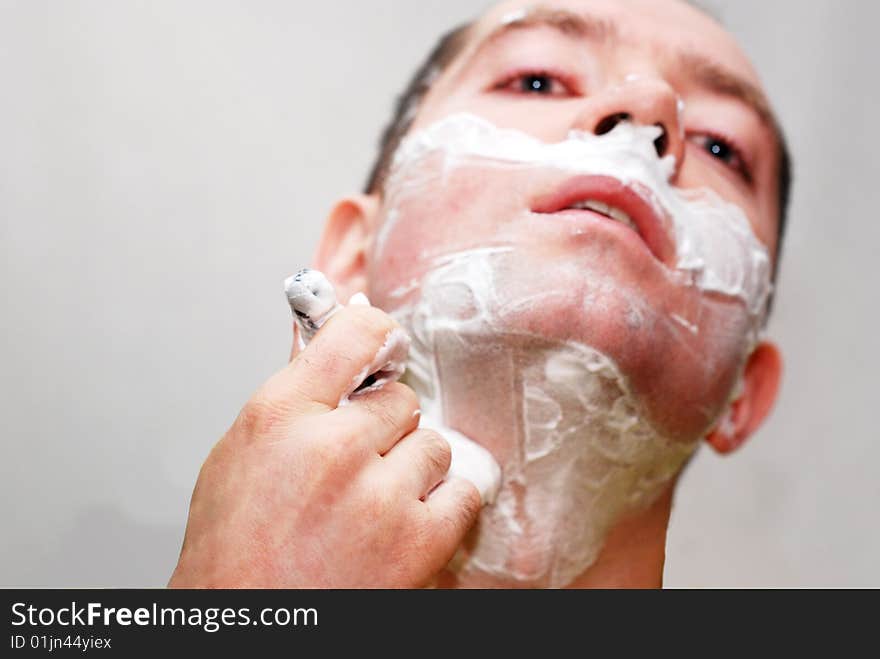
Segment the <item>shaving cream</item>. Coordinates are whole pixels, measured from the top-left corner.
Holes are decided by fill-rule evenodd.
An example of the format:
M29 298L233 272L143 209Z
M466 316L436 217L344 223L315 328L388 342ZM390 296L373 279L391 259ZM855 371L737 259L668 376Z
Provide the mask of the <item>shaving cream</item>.
M764 318L770 287L769 257L741 209L708 190L683 191L668 183L675 164L671 157L659 158L653 144L659 129L622 123L601 137L573 130L565 141L549 144L516 130L502 129L475 115L456 113L405 139L396 153L384 190L384 218L370 257L371 297L401 323L412 339L405 381L418 392L424 413L489 450L501 467L501 485L495 504L486 508L453 565L463 575L487 575L522 585L560 587L569 583L595 562L611 528L624 517L653 503L727 408ZM650 202L675 248L672 262L662 264L629 252L608 231L584 236L551 216L537 218L527 210L519 187L538 186L576 174L612 177ZM451 191L455 185L485 204L492 227L474 227L473 235L443 223L441 212L470 212L477 202L462 207ZM662 401L663 387L676 391L688 423L678 423ZM482 192L481 176L508 183L506 188ZM669 360L651 353L654 347L670 349ZM669 295L648 295L647 285L664 292ZM440 207L444 194L453 200Z
M479 396L479 388L510 392L505 418L491 418L502 426L510 444L494 448L502 466L502 484L494 505L484 509L468 550L455 561L459 570L476 571L534 586L564 587L595 560L608 530L622 515L650 504L691 455L696 442L676 442L660 436L639 414L639 407L612 359L579 343L553 341L513 331L503 322L508 273L517 266L514 250L476 250L453 255L424 279L421 298L414 306L394 314L413 336L406 380L419 394L423 412L432 418L443 418L446 405L454 405L457 397ZM460 297L467 290L463 306L448 305L450 297Z
M648 201L657 207L659 216L671 218L676 248L676 269L687 276L702 290L714 291L742 299L756 316L764 312L771 288L769 255L755 236L747 218L740 208L721 199L710 189L682 190L668 184L676 161L671 155L658 159L653 142L661 133L660 127L621 122L609 133L601 137L573 129L565 141L548 144L518 130L504 130L475 115L463 113L449 116L404 140L395 155L386 191L401 190L402 178L411 176L414 164L433 154L442 152L444 168L455 168L468 161L483 160L501 166L539 167L595 174L610 174L637 192L649 191ZM378 248L394 225L393 217L381 227ZM406 187L415 183L410 177Z

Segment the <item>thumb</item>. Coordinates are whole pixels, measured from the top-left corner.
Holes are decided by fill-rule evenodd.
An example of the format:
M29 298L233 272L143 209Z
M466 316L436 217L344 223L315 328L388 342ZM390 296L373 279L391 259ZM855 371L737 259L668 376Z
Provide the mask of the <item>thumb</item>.
M305 342L302 336L302 331L299 323L295 317L292 323L293 335L293 339L289 359L289 363L305 348ZM371 306L368 298L364 293L360 292L354 294L349 301L349 305L364 306Z

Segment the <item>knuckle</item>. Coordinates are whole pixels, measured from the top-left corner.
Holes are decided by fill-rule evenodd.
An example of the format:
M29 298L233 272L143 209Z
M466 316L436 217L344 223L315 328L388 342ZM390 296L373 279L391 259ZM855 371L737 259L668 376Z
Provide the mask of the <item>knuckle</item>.
M375 486L370 487L364 494L362 500L362 505L363 511L367 519L376 522L389 519L398 502L398 496L392 488L387 487L378 482Z
M396 430L399 424L399 422L394 412L381 397L379 400L372 400L365 403L365 407L372 418L372 421L379 424L384 428L391 430Z
M414 527L410 535L408 545L414 559L420 563L424 563L430 557L437 552L437 543L436 530L428 523L423 523Z
M278 434L279 430L290 411L286 407L271 399L260 394L250 399L244 406L236 419L235 426L237 433L249 438L259 438Z
M419 408L420 403L417 394L411 387L399 382L393 382L385 385L393 395L400 399L403 409L414 411Z
M366 455L366 444L359 433L346 433L337 438L330 439L329 442L333 445L337 459L341 462L358 462Z
M437 522L441 534L445 537L456 537L464 535L476 520L482 507L481 497L476 487L471 483L463 479L456 479L450 485L456 488L454 495L454 503L443 510L437 517Z
M408 422L413 418L412 414L418 407L418 399L414 391L407 386L397 382L392 382L384 385L381 389L369 392L361 397L362 403L366 411L373 417L375 422L390 430L398 431L407 426Z
M366 454L364 445L357 433L346 432L328 437L325 433L313 433L307 442L307 448L310 464L325 471L352 473L358 469L364 461Z
M310 398L305 388L305 382L300 378L288 378L286 373L282 370L272 375L257 391L253 398L263 403L285 411L288 415L295 414L307 414L312 411ZM309 361L304 355L299 355L296 360Z
M430 469L432 473L439 472L445 474L448 470L450 466L452 457L451 448L447 440L435 431L429 430L425 430L422 439L425 455Z
M482 499L479 491L475 485L469 481L461 479L461 490L460 509L465 525L469 526L472 521L478 516L482 507Z

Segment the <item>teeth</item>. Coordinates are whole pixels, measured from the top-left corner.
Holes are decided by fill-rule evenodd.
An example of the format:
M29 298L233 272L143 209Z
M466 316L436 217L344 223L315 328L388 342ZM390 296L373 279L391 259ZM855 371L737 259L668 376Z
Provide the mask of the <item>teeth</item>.
M612 218L634 229L637 228L632 220L627 214L620 210L616 208L611 208L609 213Z
M589 209L610 217L610 207L602 202L591 200L584 200L573 203L571 207L578 209Z
M636 230L636 227L629 215L619 209L598 201L592 200L584 200L573 203L570 207L576 209L587 209L592 210L624 224Z

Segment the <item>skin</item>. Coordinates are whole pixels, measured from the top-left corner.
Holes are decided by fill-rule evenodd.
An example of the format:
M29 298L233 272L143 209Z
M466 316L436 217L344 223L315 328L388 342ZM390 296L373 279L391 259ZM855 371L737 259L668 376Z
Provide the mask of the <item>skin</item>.
M205 462L194 493L181 557L171 586L420 586L432 581L444 587L513 585L478 576L463 580L441 571L477 517L480 502L472 485L450 480L431 491L448 469L448 445L436 435L416 429L416 398L410 389L398 383L337 410L334 404L358 369L375 353L394 321L376 309L349 309L332 318L307 348L257 392ZM585 314L569 298L561 297L551 315L525 312L510 320L513 330L527 330L551 338L581 340L612 356L635 387L651 423L682 442L703 436L719 453L734 451L758 428L775 401L782 365L777 347L764 340L744 355L745 311L741 303L677 284L661 262L646 257L605 222L596 222L581 242L564 241L552 226L520 228L512 221L511 190L523 188L512 176L487 169L412 198L388 240L396 249L378 250L375 236L390 209L386 195L353 195L340 200L328 216L315 264L331 278L342 298L367 290L374 304L393 310L392 290L424 273L423 249L453 250L467 234L477 246L503 235L531 258L587 258L594 273L636 296L659 320L674 312L701 319L698 337L658 320L636 331L624 322L628 305L611 292L598 311ZM671 183L681 188L708 188L743 209L758 239L775 254L778 208L776 198L778 152L771 125L746 102L698 84L681 58L680 50L707 56L760 91L760 79L729 34L704 13L674 0L548 0L544 6L597 16L618 25L619 37L611 40L566 36L546 26L517 29L480 46L506 15L533 3L509 2L494 7L478 21L463 52L434 83L414 122L414 131L453 113L469 112L551 143L564 139L571 129L594 132L605 117L623 112L644 125L663 124L676 167ZM674 482L651 507L620 522L610 533L598 560L572 586L655 587L662 584L665 539L674 488ZM467 398L450 412L455 428L490 427L494 404L484 398L477 407ZM708 136L720 133L737 148L738 157L722 159L708 151ZM550 94L524 94L522 75L552 73L540 83ZM560 182L550 174L531 178L535 194ZM484 431L487 447L498 455L505 440ZM738 381L742 383L735 401L727 405Z

